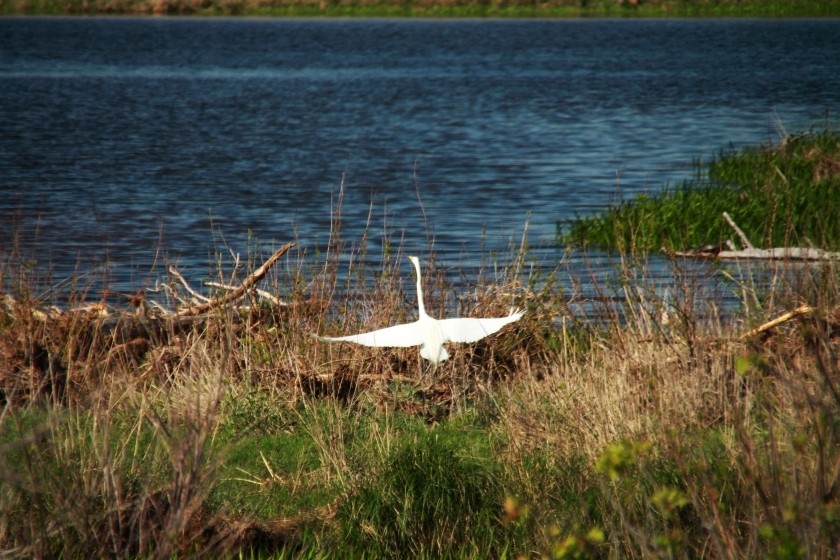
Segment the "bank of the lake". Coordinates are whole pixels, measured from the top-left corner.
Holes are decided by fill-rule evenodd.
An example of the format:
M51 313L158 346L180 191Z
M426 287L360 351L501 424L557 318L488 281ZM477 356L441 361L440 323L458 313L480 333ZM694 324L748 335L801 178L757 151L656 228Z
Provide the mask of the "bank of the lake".
M548 18L615 17L840 17L840 0L744 0L551 0L544 2L525 0L491 0L485 1L463 0L66 0L4 0L0 5L0 15L172 15L299 17L525 17Z
M694 179L670 186L657 193L641 194L594 215L578 217L561 236L567 244L592 246L612 251L681 251L706 246L723 246L727 240L737 236L722 215L726 212L756 246L766 247L815 246L835 251L840 247L840 137L834 129L791 135L774 144L724 152L708 161L697 160Z

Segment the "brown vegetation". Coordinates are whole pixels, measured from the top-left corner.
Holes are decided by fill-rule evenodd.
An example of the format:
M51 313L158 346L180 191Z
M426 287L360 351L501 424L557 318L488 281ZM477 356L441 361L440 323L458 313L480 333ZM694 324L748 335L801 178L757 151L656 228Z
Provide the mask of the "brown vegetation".
M579 545L622 556L654 554L663 522L674 549L729 559L766 553L790 535L796 545L807 542L808 556L828 556L840 537L834 518L840 511L840 424L840 283L833 262L811 268L781 262L786 272L763 294L743 284L743 310L724 320L718 302L695 296L703 287L680 280L680 260L673 263L677 289L673 299L663 299L650 290L643 268L626 264L621 301L602 285L600 297L584 302L578 292L563 293L550 278L521 279L516 265L501 276L459 289L463 316L502 314L512 303L528 307L526 318L478 344L455 346L452 358L436 370L425 366L415 350L323 345L309 338L310 332L346 332L401 322L413 313L412 282L399 275L400 254L351 290L361 297L349 299L336 281L337 260L307 271L301 263L291 279L255 266L238 291L223 290L197 314L190 291L173 272L168 287L173 308L163 309L135 297L122 307L82 304L59 310L46 308L25 290L6 291L0 313L0 436L0 454L18 459L0 462L0 546L20 556L210 556L242 550L277 551L300 545L302 535L313 527L327 535L343 530L335 514L365 480L387 475L386 461L354 458L349 442L354 424L371 415L420 417L434 430L474 409L485 419L511 496L505 514L532 528L527 548L554 552ZM255 394L268 395L273 405L249 416L250 429L274 434L284 414L294 416L331 402L330 415L305 425L302 432L320 454L319 467L299 472L280 471L260 450L256 468L232 474L215 441ZM209 498L222 479L265 495L277 489L296 494L327 486L339 489L329 500L265 518L213 504ZM607 531L582 535L557 512L569 487L583 495L599 487L606 503L580 518ZM672 518L636 511L642 482L665 463L672 466L674 483L658 489L654 503L691 513ZM543 479L527 467L537 456L551 472L576 457L608 476L600 483L589 474ZM433 266L426 269L429 307L440 312L452 289ZM369 452L387 457L401 435L389 422L371 431ZM804 305L809 309L743 337L751 328ZM276 302L259 301L255 278L270 286ZM560 534L581 536L569 542L547 528L559 525Z

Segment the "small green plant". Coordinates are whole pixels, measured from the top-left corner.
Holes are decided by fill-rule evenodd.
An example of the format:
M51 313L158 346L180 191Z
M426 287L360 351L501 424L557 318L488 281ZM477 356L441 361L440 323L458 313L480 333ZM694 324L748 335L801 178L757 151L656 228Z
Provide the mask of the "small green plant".
M651 446L649 442L619 442L608 446L597 461L595 467L596 471L607 475L612 482L616 482L624 475L635 470L640 456L648 451Z
M551 552L551 558L558 560L579 560L602 557L604 545L606 538L604 531L597 526L586 531L576 531L561 538L555 528L551 531L558 540L552 545Z

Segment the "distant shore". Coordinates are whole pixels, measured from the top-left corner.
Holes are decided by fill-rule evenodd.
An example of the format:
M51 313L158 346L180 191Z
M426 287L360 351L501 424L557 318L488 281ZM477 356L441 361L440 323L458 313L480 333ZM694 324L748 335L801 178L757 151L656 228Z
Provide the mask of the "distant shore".
M0 0L0 15L175 15L295 17L527 17L550 18L606 17L840 17L840 0L728 0L550 0L543 2L528 0Z

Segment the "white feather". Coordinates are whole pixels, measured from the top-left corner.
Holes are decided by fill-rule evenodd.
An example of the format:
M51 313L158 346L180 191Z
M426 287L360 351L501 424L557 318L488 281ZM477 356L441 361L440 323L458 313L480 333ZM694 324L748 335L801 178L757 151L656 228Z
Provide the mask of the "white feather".
M409 259L415 267L417 278L418 311L419 317L415 322L397 325L369 332L339 337L328 337L313 335L321 341L330 342L350 342L373 347L402 347L421 346L420 356L436 365L447 359L449 355L443 345L447 342L469 343L477 341L498 331L508 324L518 321L525 313L520 310L512 310L508 316L497 318L451 318L440 320L431 317L426 313L423 301L419 258L410 255Z
M409 347L418 345L423 343L422 331L417 326L418 321L413 323L401 324L369 332L338 337L315 336L320 340L326 342L351 342L365 346L378 347Z

